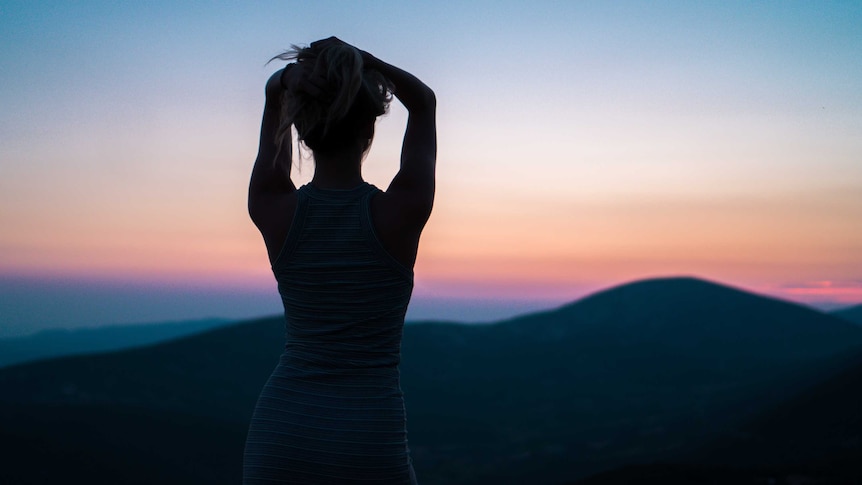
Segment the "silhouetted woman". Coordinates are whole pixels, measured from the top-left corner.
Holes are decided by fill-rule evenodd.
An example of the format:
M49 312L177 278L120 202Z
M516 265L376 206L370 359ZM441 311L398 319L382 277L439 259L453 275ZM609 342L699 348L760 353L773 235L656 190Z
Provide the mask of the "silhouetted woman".
M244 455L244 483L332 484L337 483L416 484L406 437L406 416L399 378L400 347L404 318L413 287L413 271L420 235L432 209L436 158L435 96L432 90L412 75L332 37L277 57L294 62L268 79L259 148L249 187L249 214L263 236L286 313L286 347L260 395L250 425ZM399 171L385 192L362 180L362 160L371 143L376 118L386 111L393 93L409 112ZM291 125L314 156L313 180L297 190L291 180Z

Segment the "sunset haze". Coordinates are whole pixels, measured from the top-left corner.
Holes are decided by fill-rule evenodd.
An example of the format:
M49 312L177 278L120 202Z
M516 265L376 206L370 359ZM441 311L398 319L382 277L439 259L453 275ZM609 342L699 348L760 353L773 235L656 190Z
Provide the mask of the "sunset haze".
M283 49L333 35L419 75L436 92L438 133L437 196L417 259L413 316L456 318L457 314L436 312L429 302L473 300L504 305L552 306L619 283L656 276L691 275L788 300L832 308L862 303L862 6L857 2L389 2L119 3L13 2L0 7L0 317L0 336L25 334L47 327L206 317L238 318L278 312L278 299L262 239L247 215L246 190L257 147L265 80L283 64L266 62ZM374 144L364 163L364 178L384 190L396 172L407 111L396 102L378 123ZM297 185L310 181L314 163L307 159L293 169ZM105 302L120 288L131 288L124 304ZM462 320L484 320L473 313Z

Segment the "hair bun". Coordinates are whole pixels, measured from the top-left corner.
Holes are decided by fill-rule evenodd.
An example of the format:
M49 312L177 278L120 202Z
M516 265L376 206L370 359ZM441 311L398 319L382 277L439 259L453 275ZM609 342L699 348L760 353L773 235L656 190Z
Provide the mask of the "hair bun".
M273 59L296 60L296 67L303 70L297 83L284 91L281 118L276 141L280 151L285 143L290 148L289 134L291 125L296 128L299 139L313 150L337 148L355 141L365 126L387 111L391 96L390 83L377 71L365 69L360 50L346 44L322 44L313 43L311 47L300 48L296 46Z

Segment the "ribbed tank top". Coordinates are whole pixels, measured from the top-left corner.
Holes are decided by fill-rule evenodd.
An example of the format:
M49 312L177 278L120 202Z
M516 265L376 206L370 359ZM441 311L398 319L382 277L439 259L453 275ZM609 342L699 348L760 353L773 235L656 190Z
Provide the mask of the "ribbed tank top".
M380 190L367 183L349 190L323 190L307 184L297 191L297 207L288 236L272 267L286 314L286 348L260 395L251 420L245 448L243 484L248 485L270 485L287 483L404 485L417 483L407 445L406 416L398 369L403 324L413 285L412 271L399 263L384 249L375 234L370 213L370 199Z
M413 272L398 262L383 248L374 231L370 213L370 198L380 190L368 183L348 190L323 190L307 184L297 191L297 206L293 223L282 249L273 266L286 316L286 349L313 365L325 369L397 366L400 360L400 347L403 323L413 286Z

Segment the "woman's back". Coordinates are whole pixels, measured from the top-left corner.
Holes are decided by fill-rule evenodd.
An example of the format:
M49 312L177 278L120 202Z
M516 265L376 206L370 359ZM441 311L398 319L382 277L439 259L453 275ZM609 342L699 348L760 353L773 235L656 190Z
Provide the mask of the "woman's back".
M398 369L403 322L412 289L412 273L389 256L374 235L369 207L371 197L379 190L366 183L349 190L322 190L308 184L297 191L297 209L287 240L273 267L285 309L286 325L286 346L278 365L261 393L251 424L246 446L244 469L245 483L337 483L369 480L373 483L415 483L406 440L406 419Z
M355 367L393 367L399 364L402 327L412 289L412 272L394 260L381 245L374 232L369 208L370 200L379 190L372 185L364 183L350 190L323 190L309 184L299 189L296 214L289 235L273 269L285 310L287 325L287 349L302 355L308 363L324 368Z

